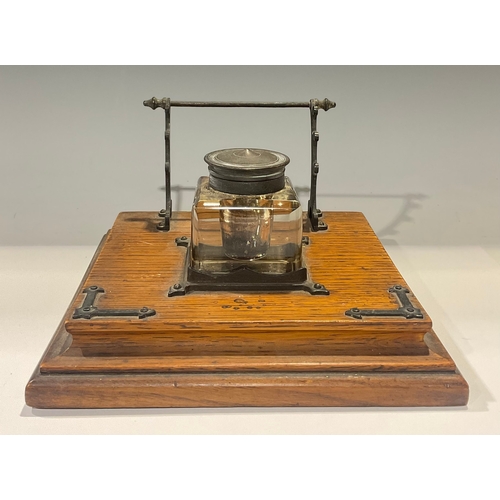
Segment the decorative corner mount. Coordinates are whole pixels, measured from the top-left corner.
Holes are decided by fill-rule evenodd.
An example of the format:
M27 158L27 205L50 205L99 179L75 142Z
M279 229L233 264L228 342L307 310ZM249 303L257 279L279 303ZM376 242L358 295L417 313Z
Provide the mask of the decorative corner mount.
M382 309L360 309L355 307L350 309L345 312L345 315L350 316L357 319L361 319L365 316L375 316L380 317L387 316L391 317L398 316L404 317L407 319L423 319L423 314L420 309L414 306L408 298L409 291L410 290L400 285L395 285L388 289L388 292L396 295L401 305L399 308L386 310Z
M86 296L81 307L75 309L72 318L75 319L91 319L94 317L111 317L132 316L136 316L140 319L155 315L156 311L153 309L147 307L143 307L138 309L99 309L95 304L98 295L105 293L105 290L101 287L94 285L84 288L83 292Z

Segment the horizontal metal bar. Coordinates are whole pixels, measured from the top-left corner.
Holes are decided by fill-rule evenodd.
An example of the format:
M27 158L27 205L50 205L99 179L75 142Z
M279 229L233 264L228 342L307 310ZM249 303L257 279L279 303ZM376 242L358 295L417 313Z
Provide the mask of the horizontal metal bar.
M171 100L169 103L169 107L235 107L239 108L243 107L266 108L309 108L311 104L310 101L304 102L253 102L245 101L241 102L235 101L175 101ZM158 107L164 108L167 104L166 98L160 99L154 97L143 102L144 105L155 109ZM337 104L326 98L322 101L315 99L315 105L322 109L327 110L335 107Z
M294 108L309 107L309 102L253 102L229 101L225 102L207 101L171 101L171 106L184 107L257 107L280 108L287 108L289 107Z

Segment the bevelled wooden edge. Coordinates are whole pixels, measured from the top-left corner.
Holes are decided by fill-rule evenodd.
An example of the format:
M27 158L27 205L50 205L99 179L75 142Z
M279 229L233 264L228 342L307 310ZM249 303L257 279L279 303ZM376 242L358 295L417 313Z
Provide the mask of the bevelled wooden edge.
M361 356L357 359L353 356L324 357L307 359L303 357L270 357L266 356L212 359L170 359L166 357L126 359L96 358L86 359L78 354L78 350L68 349L70 336L61 328L55 336L49 349L26 387L26 403L34 408L116 408L282 406L342 407L375 406L383 407L440 406L465 406L470 392L467 383L458 371L447 351L432 331L425 336L431 352L425 356ZM177 361L176 373L168 373L169 363ZM40 373L40 367L44 365L50 368L47 373ZM69 373L60 373L59 361ZM226 370L221 370L217 363L226 363Z
M453 361L446 352L434 333L430 331L425 337L426 344L432 347L423 355L300 355L198 355L185 356L171 355L123 356L119 355L105 356L89 356L82 353L81 349L71 347L70 335L61 327L58 334L58 339L54 344L60 346L59 353L53 348L51 355L42 359L39 366L41 374L76 374L187 373L252 372L325 372L454 372L456 367Z
M64 324L69 311L72 311L71 305L81 293L82 286L91 270L109 234L109 230L101 239L92 258L79 286L76 291L72 299L65 315L62 319L55 333L51 339L47 347L42 356L40 364L44 360L48 360L59 355L72 345L72 336L64 332ZM33 376L39 372L39 365L35 369Z
M263 374L231 374L98 375L57 375L39 376L29 382L26 392L27 405L37 408L143 408L188 407L285 407L289 406L322 407L369 407L465 406L468 400L468 385L459 373L380 373L360 374L353 373Z

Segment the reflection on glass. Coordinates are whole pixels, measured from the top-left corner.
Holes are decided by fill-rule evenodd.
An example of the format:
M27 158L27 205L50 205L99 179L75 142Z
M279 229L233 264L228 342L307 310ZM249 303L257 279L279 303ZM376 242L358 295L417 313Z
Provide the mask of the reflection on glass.
M259 259L265 256L270 246L272 221L271 200L260 198L241 197L241 198L221 200L221 207L228 207L220 210L220 217L222 236L222 243L226 257L233 259L239 259L248 260Z
M265 195L245 196L220 192L212 188L209 184L208 177L200 177L193 204L192 217L190 267L198 271L210 273L221 273L233 271L243 266L259 273L283 273L298 270L302 265L301 245L302 239L302 208L288 177L282 190Z

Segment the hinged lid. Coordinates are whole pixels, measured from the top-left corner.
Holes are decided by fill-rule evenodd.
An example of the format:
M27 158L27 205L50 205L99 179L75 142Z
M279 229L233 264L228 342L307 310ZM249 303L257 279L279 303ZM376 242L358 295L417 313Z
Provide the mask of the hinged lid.
M231 194L256 195L276 192L284 188L285 182L284 174L286 165L290 162L289 157L281 153L264 149L246 148L221 149L207 154L205 158L210 172L210 186L214 189Z

